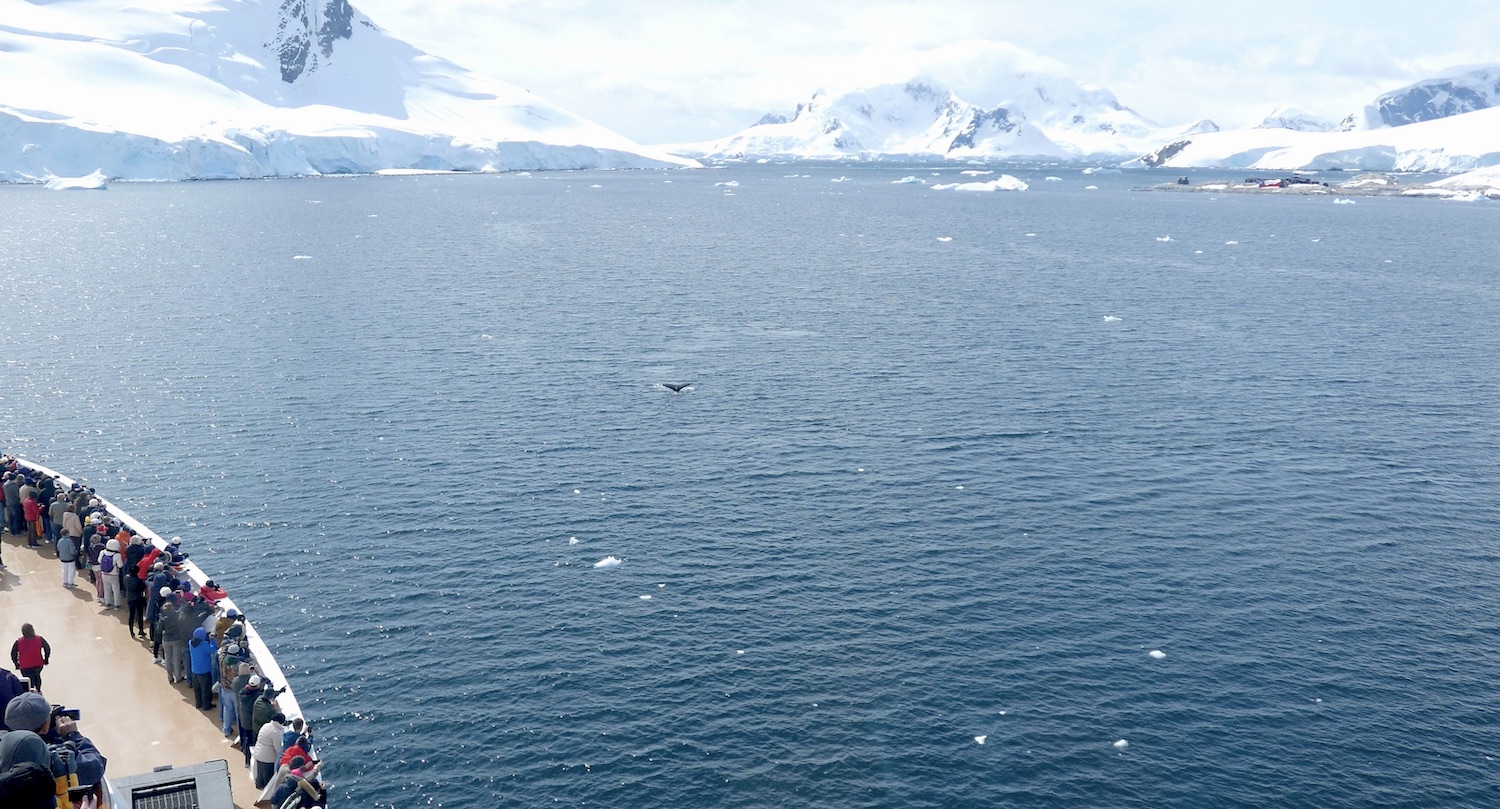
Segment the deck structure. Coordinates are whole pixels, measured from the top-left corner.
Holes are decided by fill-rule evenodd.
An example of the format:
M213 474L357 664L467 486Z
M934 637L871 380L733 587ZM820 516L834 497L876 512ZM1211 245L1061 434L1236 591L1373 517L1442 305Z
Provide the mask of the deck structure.
M194 708L192 690L186 682L170 686L164 669L153 662L149 641L132 638L126 622L127 609L108 610L96 604L93 586L80 574L75 590L62 586L60 565L50 547L26 548L23 538L3 533L4 570L0 570L0 638L8 651L10 640L20 636L21 623L31 623L52 647L51 664L42 671L44 695L53 703L81 710L79 729L107 757L107 778L147 772L164 765L178 766L227 759L236 809L253 809L257 795L242 755L221 735L218 709L203 712Z

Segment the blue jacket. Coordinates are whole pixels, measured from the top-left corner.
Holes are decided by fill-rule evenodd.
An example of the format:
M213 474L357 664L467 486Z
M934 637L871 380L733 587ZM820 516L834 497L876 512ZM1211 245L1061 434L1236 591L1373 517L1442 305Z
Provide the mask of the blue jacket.
M211 638L206 638L207 632L201 627L195 631L193 639L187 644L190 658L190 669L193 674L213 674L215 666L217 646Z

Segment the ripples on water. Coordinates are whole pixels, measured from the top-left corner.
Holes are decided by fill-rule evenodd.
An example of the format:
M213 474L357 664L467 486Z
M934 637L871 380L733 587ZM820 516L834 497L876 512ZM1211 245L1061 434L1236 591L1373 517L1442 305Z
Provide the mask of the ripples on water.
M1137 177L1080 177L1020 194L964 195L889 183L912 170L841 168L792 179L769 167L710 171L117 186L99 195L2 188L6 447L93 482L158 531L185 535L198 562L253 609L323 732L339 799L358 806L624 806L1489 805L1495 801L1497 427L1495 207L1379 198L1339 207L1326 200L1132 193Z

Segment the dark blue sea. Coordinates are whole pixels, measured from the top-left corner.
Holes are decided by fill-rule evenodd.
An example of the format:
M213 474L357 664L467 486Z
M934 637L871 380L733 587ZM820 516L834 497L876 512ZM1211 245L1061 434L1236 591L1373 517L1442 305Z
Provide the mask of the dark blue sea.
M698 171L406 177L120 185L99 193L0 187L0 447L87 481L163 535L176 534L267 635L318 730L340 807L1366 807L1500 806L1500 205L1414 199L1241 196L1135 190L1176 176L1019 170L1026 193L957 193L893 179L958 180L957 168L763 165Z

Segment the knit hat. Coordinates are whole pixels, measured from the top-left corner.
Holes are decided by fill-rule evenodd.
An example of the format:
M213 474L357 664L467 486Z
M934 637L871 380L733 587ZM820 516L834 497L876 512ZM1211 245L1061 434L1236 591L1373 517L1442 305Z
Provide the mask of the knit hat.
M293 756L289 763L292 770L301 769L306 763L305 757L300 756Z
M116 539L110 539L106 544L106 550L110 552L118 552L119 548L119 541Z
M51 706L47 699L37 692L27 692L13 698L6 707L4 714L5 724L12 729L36 731L46 722L51 714Z
M172 594L172 588L168 586L162 586L159 591L159 596L162 598L169 598Z

